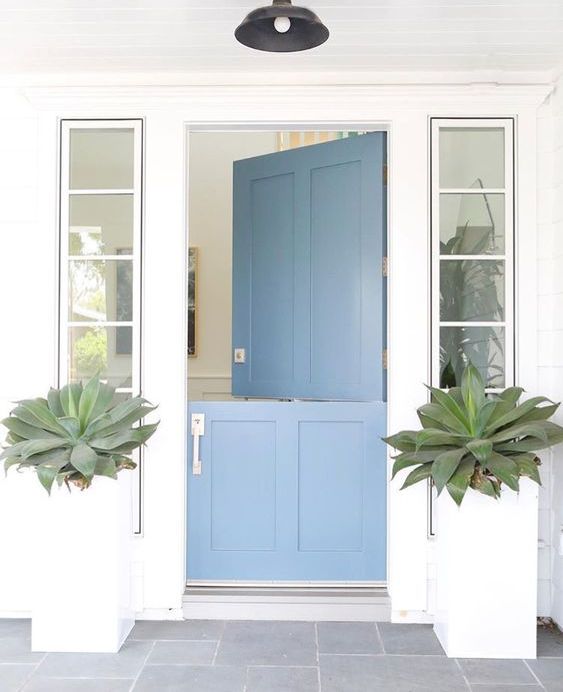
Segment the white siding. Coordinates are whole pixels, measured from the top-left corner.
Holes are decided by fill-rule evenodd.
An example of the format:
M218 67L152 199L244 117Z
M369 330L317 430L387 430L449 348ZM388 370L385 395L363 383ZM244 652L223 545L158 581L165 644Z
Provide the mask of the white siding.
M552 172L551 186L547 177L544 186L540 188L538 211L539 248L539 282L538 311L540 315L539 351L539 387L541 392L557 401L563 399L563 82L560 81L552 98L553 117L551 123L548 117L539 120L538 137L545 142L539 151L540 173L544 170ZM563 450L560 445L546 460L545 477L551 480L544 491L543 512L539 522L545 526L540 536L550 547L550 557L540 561L540 568L546 580L551 566L552 585L551 592L551 616L563 626L563 555L560 548L560 538L563 527ZM555 420L563 425L563 411L559 410Z

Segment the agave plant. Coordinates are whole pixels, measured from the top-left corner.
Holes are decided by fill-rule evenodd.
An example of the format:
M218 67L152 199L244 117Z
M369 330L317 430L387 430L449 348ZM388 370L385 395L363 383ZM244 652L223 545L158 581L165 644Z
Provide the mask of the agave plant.
M439 494L445 489L459 506L469 487L493 498L499 498L502 484L514 491L519 491L519 478L525 476L541 484L539 469L540 461L535 452L563 441L563 428L549 420L560 405L544 397L533 397L519 404L523 389L511 386L498 395L487 397L484 383L477 369L470 363L463 371L461 386L445 391L430 387L431 402L420 407L417 412L423 429L418 431L407 430L385 438L385 442L401 453L394 458L393 477L402 470L413 466L401 488L406 488L418 482L431 478Z
M1 423L8 429L7 445L1 455L6 471L11 467L34 469L40 482L49 493L55 480L61 485L65 483L69 489L71 483L83 490L91 485L94 476L105 476L116 479L118 471L137 467L129 455L148 440L159 424L133 426L156 408L139 396L112 406L115 389L95 376L85 384L73 384L50 390L47 399L41 398L22 400Z

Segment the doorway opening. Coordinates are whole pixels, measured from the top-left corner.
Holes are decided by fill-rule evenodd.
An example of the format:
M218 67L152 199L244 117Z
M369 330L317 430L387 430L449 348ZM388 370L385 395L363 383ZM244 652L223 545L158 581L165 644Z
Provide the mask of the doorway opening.
M380 438L385 433L386 411L385 343L386 337L386 280L384 269L386 234L386 133L332 132L190 132L189 156L188 359L188 414L189 418L187 568L188 584L352 585L383 584L386 580L386 453Z

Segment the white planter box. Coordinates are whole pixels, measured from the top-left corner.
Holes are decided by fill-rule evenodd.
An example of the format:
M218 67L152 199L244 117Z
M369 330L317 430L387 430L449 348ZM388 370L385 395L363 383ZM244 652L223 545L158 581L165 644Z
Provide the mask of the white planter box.
M434 629L447 655L451 657L510 658L536 658L537 573L538 509L538 485L527 479L521 479L519 494L504 489L498 501L469 490L459 509L444 490L437 502L437 575L437 608Z
M91 487L82 492L75 488L69 493L66 488L54 487L50 498L46 494L40 510L40 521L36 529L37 545L36 579L33 596L32 621L32 650L52 652L117 652L133 626L134 614L131 605L131 557L132 541L131 502L131 472L120 472L118 481L96 476Z

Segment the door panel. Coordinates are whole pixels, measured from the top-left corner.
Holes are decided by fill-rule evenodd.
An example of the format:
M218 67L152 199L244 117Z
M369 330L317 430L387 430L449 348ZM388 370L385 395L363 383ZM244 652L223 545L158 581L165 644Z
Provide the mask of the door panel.
M246 362L233 365L233 395L249 397L323 399L367 401L385 399L381 362L385 339L382 264L385 241L385 209L383 171L386 144L385 133L374 133L235 162L233 182L233 347L246 349Z
M276 484L276 424L268 421L224 420L212 422L211 438L213 447L212 454L214 462L211 468L211 549L220 551L239 550L274 550L276 538L275 532Z
M205 435L201 440L202 475L193 476L190 448L188 479L188 578L193 580L364 581L383 581L386 577L386 453L380 437L385 434L385 403L303 402L191 402L190 413L205 413Z
M251 367L253 380L259 383L290 380L294 377L293 360L294 328L293 321L293 309L295 294L293 282L286 279L293 274L294 223L293 174L260 179L252 182L251 191L252 234L250 252L250 275L252 279L250 301L252 315L250 341L252 352ZM275 300L275 310L272 309L272 300ZM278 211L272 216L272 208ZM277 269L272 272L272 263Z
M298 432L298 491L299 535L299 551L361 551L363 547L364 441L364 423L359 421L318 421L300 421Z

